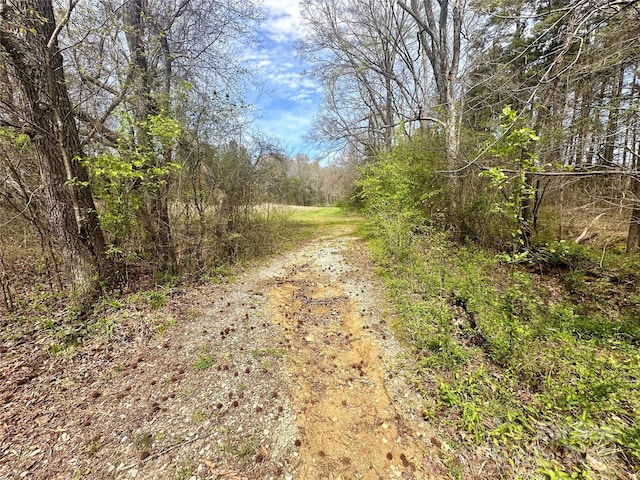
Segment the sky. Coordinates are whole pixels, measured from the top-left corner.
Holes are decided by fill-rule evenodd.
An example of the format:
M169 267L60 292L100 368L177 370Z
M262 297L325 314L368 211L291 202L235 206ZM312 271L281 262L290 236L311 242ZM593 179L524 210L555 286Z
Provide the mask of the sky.
M257 36L258 41L255 47L247 51L244 58L246 65L264 84L261 92L252 92L247 101L256 104L259 118L256 123L257 129L280 139L280 145L288 155L293 156L298 153L305 153L314 159L322 154L303 138L310 130L320 102L320 85L318 81L304 76L304 70L308 67L296 53L296 43L301 37L300 9L298 0L264 0L262 5L265 17Z

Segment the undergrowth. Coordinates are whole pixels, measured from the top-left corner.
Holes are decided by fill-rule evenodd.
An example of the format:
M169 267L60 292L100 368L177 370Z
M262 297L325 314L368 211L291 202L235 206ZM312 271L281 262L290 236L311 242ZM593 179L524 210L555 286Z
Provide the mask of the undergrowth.
M392 242L379 237L371 242L381 276L399 313L398 329L415 354L411 362L412 380L424 398L424 419L434 424L455 455L448 465L451 475L466 478L516 478L581 479L622 478L640 470L640 296L635 283L637 268L624 256L595 259L587 250L565 245L546 246L521 265L503 264L495 255L469 245L464 247L450 242L445 234L432 232L416 238L399 258Z
M314 233L311 215L307 221L292 218L293 210L285 208L256 209L252 213L234 218L233 231L224 243L209 242L206 252L206 258L195 267L185 262L185 269L172 275L161 275L145 270L144 265L131 264L127 267L126 282L106 289L91 305L81 305L75 301L74 294L52 288L43 280L32 275L23 279L12 278L13 308L9 312L0 304L0 343L11 345L42 338L52 356L73 357L88 340L97 338L107 342L122 336L146 338L155 334L161 334L176 324L176 320L163 312L170 299L178 296L192 285L210 282L217 283L232 281L237 268L290 248ZM321 223L330 219L337 222L342 218L340 209L317 209L316 215L322 217ZM30 280L34 283L25 289L21 283ZM24 269L31 266L20 264Z

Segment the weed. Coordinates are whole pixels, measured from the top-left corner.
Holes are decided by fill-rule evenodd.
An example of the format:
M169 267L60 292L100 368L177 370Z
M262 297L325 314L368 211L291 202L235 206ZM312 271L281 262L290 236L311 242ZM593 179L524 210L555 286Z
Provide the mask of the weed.
M594 478L588 459L604 458L612 471L631 471L640 463L640 445L638 381L640 377L640 325L637 320L636 288L627 282L624 287L619 286L627 274L622 265L615 273L595 269L587 251L564 244L549 245L532 260L563 268L564 289L556 282L550 284L554 298L550 298L544 278L514 264L500 267L493 255L467 246L454 245L441 235L431 235L415 241L401 259L388 250L394 245L371 239L372 252L397 313L396 329L415 351L413 382L424 398L424 417L440 429L442 437L454 426L463 440L460 449L488 448L498 450L504 458L500 468L505 476L543 475L551 479ZM460 479L469 467L451 458L447 463L451 477ZM553 451L566 452L572 460L562 465L545 460ZM474 320L460 324L460 318Z
M91 471L92 470L86 469L76 469L73 474L74 475L70 478L73 480L79 480L90 475Z
M256 438L253 438L248 441L237 446L230 443L222 444L221 450L226 453L228 453L237 457L240 459L244 459L255 453L257 449L258 441Z
M173 480L189 480L196 470L196 466L193 462L185 461L175 466L175 472L173 476Z
M211 367L215 364L214 358L210 355L200 355L198 360L194 363L194 367L198 370L203 370L207 369Z
M616 443L620 446L625 454L633 461L634 465L640 465L640 425L636 423L636 424L623 427L616 429L615 435L616 433L615 439Z
M267 357L271 357L280 359L284 357L286 353L284 349L278 348L268 348L264 349L255 349L251 350L251 355L257 359Z
M196 407L193 411L191 415L191 419L192 423L197 424L199 424L205 421L208 417L208 416L203 410L198 407Z
M200 314L201 313L199 309L196 307L191 307L187 312L188 319L192 321L196 319Z
M49 347L49 351L52 356L62 356L69 359L73 357L76 354L79 347L79 344L76 338L70 337L64 337L60 343L54 343Z
M141 450L149 449L153 441L153 436L150 432L145 432L138 435L134 440L135 446Z
M220 265L215 267L210 271L209 276L210 281L214 284L223 283L229 283L233 281L234 270L231 266L227 265Z
M568 472L560 465L555 462L551 462L543 460L541 463L541 467L538 469L538 473L542 473L549 480L594 480L595 478L589 470L585 470L574 467Z
M152 291L146 292L146 301L149 307L155 310L157 310L165 306L167 301L166 293L161 291L154 290Z
M175 319L170 317L164 320L163 321L163 322L156 326L156 332L160 335L161 335L170 328L171 328L177 325L177 323Z
M120 310L124 308L125 306L121 299L115 298L108 298L104 300L105 304L112 309L116 310Z
M462 466L459 460L453 455L446 455L443 459L444 463L448 469L450 477L456 480L463 480L463 471Z
M92 458L96 456L99 451L102 447L102 444L99 436L97 436L90 442L88 446L86 451L86 455L90 458Z
M108 339L112 337L118 324L116 318L111 316L107 317L100 317L94 322L89 325L89 331L103 336Z

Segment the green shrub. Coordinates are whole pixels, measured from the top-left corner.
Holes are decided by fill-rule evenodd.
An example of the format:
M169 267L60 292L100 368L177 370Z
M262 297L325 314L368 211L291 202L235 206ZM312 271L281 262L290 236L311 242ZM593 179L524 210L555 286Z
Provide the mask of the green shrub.
M399 314L397 327L416 352L412 379L424 398L423 414L446 439L454 427L461 449L494 449L495 458L503 457L503 474L511 478L526 472L544 474L549 478L598 478L587 459L595 459L621 471L631 471L639 465L638 414L640 410L638 334L640 321L629 316L635 307L633 297L626 293L623 310L618 307L619 298L610 295L613 287L617 288L610 271L597 281L576 271L565 272L573 279L573 289L564 289L558 282L540 283L540 277L514 264L501 266L492 254L471 246L458 247L442 234L428 234L413 241L403 262L394 261L393 253L381 247L376 252L376 261L385 266L383 278ZM590 254L581 247L561 244L545 246L546 262L591 265ZM549 456L549 452L559 452L565 457Z
M389 152L380 153L375 160L363 167L360 178L357 182L357 198L364 207L363 211L370 219L374 228L387 244L388 250L398 257L406 255L416 236L423 232L428 218L434 218L434 215L427 216L427 212L431 210L430 205L441 192L436 186L434 170L437 162L423 149L424 142L419 139L401 139L398 144Z

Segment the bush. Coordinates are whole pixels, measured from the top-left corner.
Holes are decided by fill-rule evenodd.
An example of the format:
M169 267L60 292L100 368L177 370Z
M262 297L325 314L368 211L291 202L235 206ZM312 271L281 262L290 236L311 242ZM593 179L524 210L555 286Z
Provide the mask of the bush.
M437 163L423 147L425 139L403 140L389 152L380 153L374 161L366 165L361 171L361 176L357 182L357 199L363 206L363 211L372 221L374 228L386 243L389 250L398 256L404 256L415 238L425 227L428 219L436 219L440 216L432 209L438 203L433 200L441 194L435 179L435 167Z

